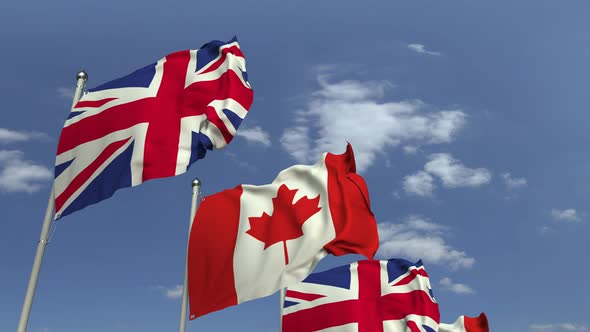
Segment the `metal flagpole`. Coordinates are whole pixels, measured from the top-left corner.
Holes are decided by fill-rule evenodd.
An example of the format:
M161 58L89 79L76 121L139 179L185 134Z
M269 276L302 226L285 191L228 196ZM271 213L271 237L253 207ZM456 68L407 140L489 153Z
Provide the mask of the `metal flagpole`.
M49 197L48 205L46 211L34 261L26 294L18 326L17 332L26 332L29 317L40 271L45 249L48 242L50 228L52 223L55 211L54 200L54 186L52 186ZM77 84L70 110L71 111L80 98L83 89L87 80L88 76L85 71L81 71L76 74Z
M188 297L187 287L188 279L188 240L187 242L187 256L185 260L185 268L184 281L182 295L182 300L180 317L179 332L185 332L186 326L187 317ZM189 225L189 240L190 238L190 232L192 228L193 221L195 216L198 204L198 197L200 192L200 188L202 183L197 177L192 182L192 187L193 191Z
M280 324L279 328L279 332L283 332L282 331L283 311L285 298L285 288L281 288L280 291L280 317L279 324Z

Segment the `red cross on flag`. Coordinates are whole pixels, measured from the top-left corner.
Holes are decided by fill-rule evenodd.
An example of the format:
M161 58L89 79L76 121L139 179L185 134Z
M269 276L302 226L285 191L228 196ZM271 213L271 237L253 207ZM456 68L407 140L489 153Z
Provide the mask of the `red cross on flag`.
M347 332L489 332L487 318L483 313L477 318L462 316L453 324L441 324L438 304L433 295L428 275L421 261L414 263L401 259L365 260L321 272L310 274L303 282L288 288L285 297L283 313L283 332L310 332L314 331Z
M197 50L178 51L132 73L89 90L79 101L68 116L61 133L57 149L54 190L56 219L112 196L118 189L138 185L150 179L170 177L184 173L193 162L204 157L207 150L221 149L230 143L253 101L253 92L247 80L245 58L235 37L229 42L211 41Z

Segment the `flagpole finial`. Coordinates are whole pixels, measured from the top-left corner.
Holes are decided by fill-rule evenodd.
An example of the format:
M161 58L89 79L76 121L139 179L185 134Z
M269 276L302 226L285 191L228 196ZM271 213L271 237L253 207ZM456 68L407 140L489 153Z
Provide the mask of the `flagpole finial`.
M88 77L88 74L83 70L79 71L76 75L76 78L77 80L82 79L85 81L87 81Z
M195 178L192 182L192 187L200 187L202 183L201 182L198 178Z

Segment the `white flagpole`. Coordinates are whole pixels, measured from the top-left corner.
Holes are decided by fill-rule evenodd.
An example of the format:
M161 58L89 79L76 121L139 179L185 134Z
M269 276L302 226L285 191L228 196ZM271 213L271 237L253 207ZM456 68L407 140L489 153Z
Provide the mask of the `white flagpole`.
M184 281L182 295L182 300L180 317L179 332L185 332L186 326L187 317L188 295L187 289L188 277L188 240L187 242L187 255L185 261L185 268ZM193 221L195 216L198 204L198 197L200 192L200 188L202 183L197 177L192 182L192 187L193 191L189 225L189 240L190 238L190 232L192 228Z
M52 186L49 197L48 205L46 211L34 261L26 294L18 326L17 332L26 332L28 321L37 284L45 249L48 242L50 228L52 223L55 211L54 200L54 187ZM87 80L88 76L85 71L80 71L76 76L77 80L77 84L70 110L71 111L80 98L83 89Z
M281 288L280 291L280 317L279 324L280 324L279 328L279 332L283 332L282 331L283 311L285 298L286 288Z

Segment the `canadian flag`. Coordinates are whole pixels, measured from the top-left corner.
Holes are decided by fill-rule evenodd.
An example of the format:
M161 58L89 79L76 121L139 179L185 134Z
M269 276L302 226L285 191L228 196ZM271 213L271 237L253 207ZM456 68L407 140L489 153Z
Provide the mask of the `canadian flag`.
M482 313L477 317L460 316L453 324L448 324L440 323L438 332L489 332L488 320L487 319L486 314Z
M190 303L190 319L240 303L273 294L280 289L301 282L327 254L340 255L351 253L360 254L372 259L379 245L376 221L371 211L368 191L364 179L357 174L352 148L349 143L345 153L338 155L325 153L317 164L312 166L296 165L282 171L272 183L260 186L242 185L206 197L196 213L189 240L188 257L188 287Z

